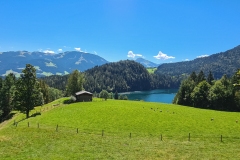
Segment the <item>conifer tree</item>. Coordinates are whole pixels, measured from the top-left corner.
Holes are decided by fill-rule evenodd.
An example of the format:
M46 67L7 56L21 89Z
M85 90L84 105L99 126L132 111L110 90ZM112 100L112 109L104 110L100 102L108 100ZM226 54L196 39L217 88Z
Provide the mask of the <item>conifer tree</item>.
M197 84L198 84L203 81L206 80L205 77L204 72L201 70L198 75L197 78Z
M114 95L114 99L118 99L118 92L116 91Z
M207 78L207 82L211 85L213 85L213 82L214 78L211 71L210 70Z
M19 110L26 113L26 118L29 118L29 112L36 106L40 104L41 104L42 98L42 94L40 91L39 84L36 77L36 70L32 65L28 64L26 64L26 68L22 71L21 77L18 79L16 87L17 106L15 107Z

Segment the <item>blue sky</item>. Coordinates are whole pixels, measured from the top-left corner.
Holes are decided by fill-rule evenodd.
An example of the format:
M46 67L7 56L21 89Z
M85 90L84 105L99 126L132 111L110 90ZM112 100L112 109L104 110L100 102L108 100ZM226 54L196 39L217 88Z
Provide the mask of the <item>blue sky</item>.
M60 0L2 0L0 3L0 52L24 50L31 51L42 51L50 53L56 53L74 50L79 50L99 55L109 61L116 61L141 57L157 63L162 63L175 62L194 59L199 56L205 55L209 55L230 49L240 44L240 0L201 0L197 1L183 0L124 0Z

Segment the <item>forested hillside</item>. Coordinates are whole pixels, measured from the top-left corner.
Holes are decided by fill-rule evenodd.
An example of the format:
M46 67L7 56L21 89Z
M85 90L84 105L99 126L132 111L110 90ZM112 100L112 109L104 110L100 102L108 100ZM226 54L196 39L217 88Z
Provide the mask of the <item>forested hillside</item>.
M185 74L185 75L189 75L194 71L198 73L202 70L205 73L209 73L207 72L211 71L216 79L220 79L225 73L228 77L234 74L240 66L240 45L236 47L227 51L212 55L207 57L199 58L196 59L191 61L187 61L174 63L163 64L158 67L156 73L158 74L162 74L172 76L177 76Z
M84 74L85 81L83 85L84 89L91 92L100 92L103 90L107 90L108 92L112 92L119 91L117 92L136 91L141 91L155 89L178 88L180 83L179 79L182 79L182 77L175 76L171 77L163 75L157 74L150 74L144 66L134 61L128 60L124 60L126 61L122 61L111 63L105 64L101 66L97 66L91 69L85 71ZM41 78L50 86L61 90L65 90L66 85L68 77L68 75L62 76L54 75L56 76L43 77Z
M67 83L67 80L69 76L70 75L63 75L65 76L57 75L54 75L50 76L42 77L38 78L41 79L47 84L51 87L64 91L62 90L66 90L65 89Z
M84 88L89 91L94 91L99 92L103 89L105 89L109 91L115 91L117 90L118 92L125 91L147 90L151 89L151 78L148 72L144 67L144 66L136 62L128 60L124 61L122 61L115 63L110 63L103 65L99 67L95 67L92 69L87 70L85 73L85 79Z

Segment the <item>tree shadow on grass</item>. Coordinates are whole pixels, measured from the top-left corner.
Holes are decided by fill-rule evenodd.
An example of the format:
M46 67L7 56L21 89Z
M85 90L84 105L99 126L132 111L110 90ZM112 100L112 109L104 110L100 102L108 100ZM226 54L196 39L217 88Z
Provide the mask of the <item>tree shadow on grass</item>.
M1 119L0 118L0 123L1 123L12 118L16 113L11 113L9 114L5 117Z
M33 114L28 118L39 116L37 115L41 115L41 112L37 112Z
M13 125L16 125L20 122L32 117L37 117L35 116L41 115L41 112L37 112L33 114L27 118L24 118L20 120L16 121L13 122Z

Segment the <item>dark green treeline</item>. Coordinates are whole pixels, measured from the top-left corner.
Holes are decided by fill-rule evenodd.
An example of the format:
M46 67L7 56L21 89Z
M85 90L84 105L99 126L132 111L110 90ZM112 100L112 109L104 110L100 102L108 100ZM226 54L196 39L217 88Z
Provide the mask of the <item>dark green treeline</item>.
M240 82L240 70L239 70L230 78L229 79L226 75L222 76L222 78L218 80L214 80L214 78L211 72L210 71L207 77L206 78L203 72L204 71L199 72L198 76L194 71L186 80L183 80L177 93L173 101L173 103L181 105L197 107L198 108L204 108L217 110L234 111L240 111L240 90L239 86Z

